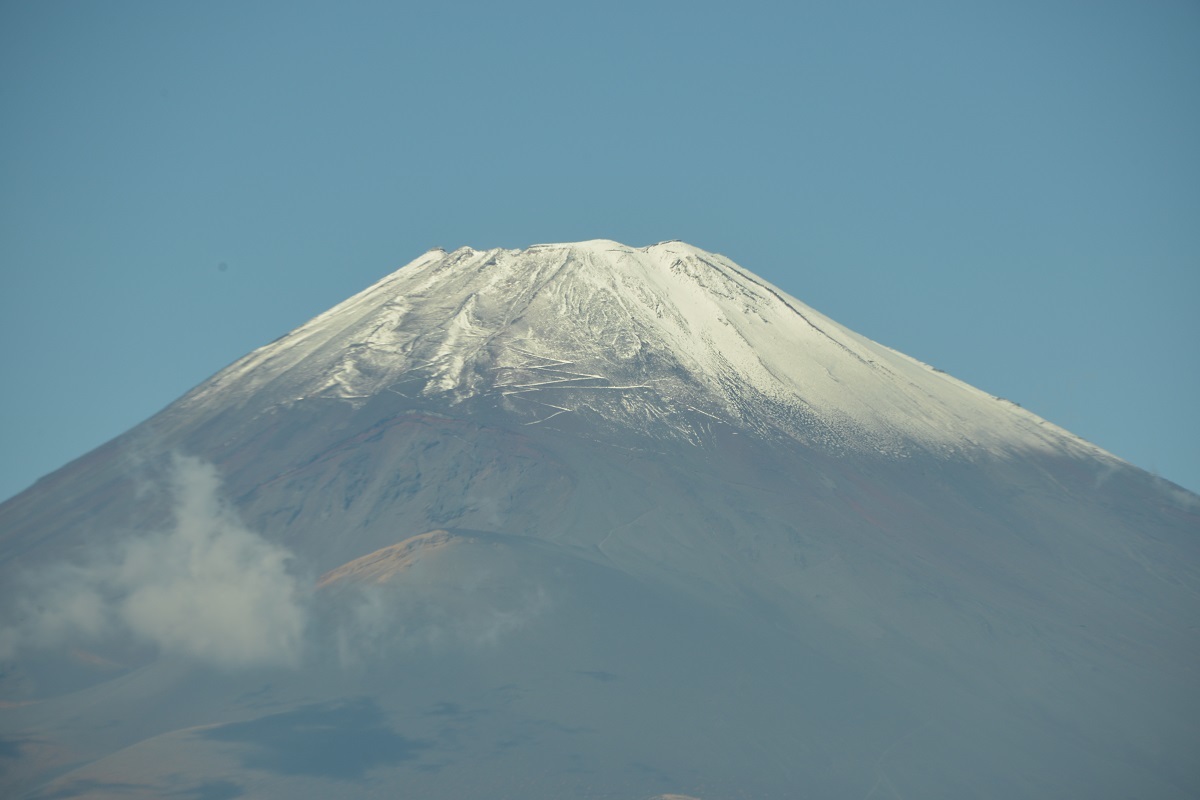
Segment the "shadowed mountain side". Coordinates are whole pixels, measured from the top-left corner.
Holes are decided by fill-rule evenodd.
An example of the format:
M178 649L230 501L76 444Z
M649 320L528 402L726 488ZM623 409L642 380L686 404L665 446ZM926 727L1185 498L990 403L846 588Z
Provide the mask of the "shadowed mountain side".
M434 695L460 709L505 683L523 687L533 707L487 729L498 745L484 745L472 726L476 759L501 753L517 773L548 757L561 780L584 758L591 773L631 794L720 784L729 797L758 785L761 797L788 797L785 764L808 763L808 780L832 797L857 795L853 764L874 763L888 736L919 730L898 748L908 754L887 773L899 791L946 798L980 784L1004 786L1012 763L1022 763L1006 796L1053 796L1061 786L1156 786L1159 797L1186 796L1191 775L1177 770L1197 732L1189 707L1196 654L1187 586L1169 578L1196 563L1194 542L1176 526L1194 512L1178 505L1141 506L1126 523L1123 496L1144 494L1154 480L1133 470L1096 474L1088 463L1045 459L954 464L929 460L899 464L774 447L719 432L710 447L627 441L623 448L557 432L483 427L451 418L400 415L374 433L241 494L247 520L327 565L326 586L318 594L304 676L273 675L275 707L368 695L396 714ZM176 728L245 717L229 700L229 680L159 663L95 692L8 714L7 729L67 742L86 737L66 722L85 698L102 724L80 755ZM412 761L398 780L433 798L474 791ZM395 530L465 523L524 529L527 537L438 532L396 543ZM512 738L503 731L538 725L601 731L571 751L539 736ZM620 777L603 764L654 764L675 783L658 787ZM436 742L440 730L392 717L399 736ZM150 697L189 696L169 714L139 700L151 685ZM368 566L374 563L392 576L380 586ZM1138 611L1150 599L1161 611L1152 618ZM346 527L321 523L335 513ZM480 766L479 787L492 781ZM646 669L644 684L627 680ZM456 761L453 775L472 773Z
M194 791L213 775L258 797L369 796L387 786L402 785L415 796L431 798L638 798L681 791L696 797L792 797L800 784L814 797L861 797L887 782L924 797L962 797L983 781L1009 795L1050 794L1112 769L1087 753L1086 743L1050 735L1036 718L952 690L938 706L901 692L887 673L841 661L752 617L679 602L663 590L538 542L509 536L453 534L448 542L385 583L338 581L320 594L323 618L308 668L211 683L149 667L164 696L194 685L206 696L182 731L135 738L124 750L63 775L35 797L72 796L73 787L94 787L119 774L130 788L106 786L108 797ZM169 729L172 724L153 697L131 697L104 685L40 707L35 718L71 720L82 705L114 735L128 716ZM1170 788L1143 774L1141 783L1170 798ZM214 726L206 719L234 719Z

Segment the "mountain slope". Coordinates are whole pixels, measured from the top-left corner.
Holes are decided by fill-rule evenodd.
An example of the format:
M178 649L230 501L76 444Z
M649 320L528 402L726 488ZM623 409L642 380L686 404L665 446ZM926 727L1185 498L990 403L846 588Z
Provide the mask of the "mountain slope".
M219 373L155 417L0 506L0 575L7 590L0 733L11 745L12 785L35 796L188 794L199 796L407 793L424 797L883 797L1189 797L1200 791L1191 756L1200 740L1200 638L1194 624L1200 580L1200 500L1011 405L849 331L724 258L675 241L640 249L599 241L508 250L432 252ZM244 650L199 635L225 629Z
M360 402L384 392L450 405L485 399L533 424L573 414L693 439L700 436L693 417L785 433L806 442L900 454L919 446L939 452L962 452L977 443L989 447L1094 448L1030 415L849 331L723 258L675 241L638 249L603 240L569 245L538 245L526 251L433 251L216 376L181 402L182 413L197 414L209 401L280 405L321 397Z

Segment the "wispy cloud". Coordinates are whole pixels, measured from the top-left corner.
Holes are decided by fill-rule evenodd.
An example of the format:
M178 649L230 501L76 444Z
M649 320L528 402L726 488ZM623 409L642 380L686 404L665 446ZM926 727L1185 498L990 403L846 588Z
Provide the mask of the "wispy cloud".
M396 652L488 649L537 620L552 608L549 592L539 583L527 581L502 557L491 565L457 563L425 572L417 568L390 584L349 586L337 594L335 629L336 652L342 667L365 663Z
M192 457L175 456L170 477L175 516L169 530L125 539L111 552L80 564L62 564L31 577L24 599L16 605L11 624L0 630L0 658L10 658L23 648L63 646L80 640L127 634L170 653L229 668L259 665L294 665L299 662L307 619L299 582L288 567L294 558L286 548L268 541L247 528L220 495L220 481L215 467Z

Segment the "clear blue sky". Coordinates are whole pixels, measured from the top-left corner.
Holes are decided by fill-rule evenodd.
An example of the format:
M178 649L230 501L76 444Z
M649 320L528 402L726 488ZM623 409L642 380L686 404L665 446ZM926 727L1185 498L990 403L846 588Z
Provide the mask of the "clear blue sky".
M508 246L603 237L638 246L676 237L725 254L851 328L1018 403L1117 454L1194 490L1200 489L1200 312L1200 5L1192 0L1037 2L599 3L0 2L0 375L0 497L6 497L153 413L232 360L287 331L433 246Z

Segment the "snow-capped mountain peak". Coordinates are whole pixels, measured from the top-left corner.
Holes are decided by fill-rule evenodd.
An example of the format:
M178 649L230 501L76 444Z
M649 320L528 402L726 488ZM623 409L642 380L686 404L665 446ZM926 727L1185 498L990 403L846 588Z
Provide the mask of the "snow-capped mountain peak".
M279 340L247 356L194 391L184 404L190 408L219 395L266 407L320 397L355 403L385 392L416 402L490 402L526 425L564 425L572 415L699 443L714 426L728 425L765 435L902 457L916 448L968 456L981 449L1092 447L1031 414L850 331L724 257L676 240L638 248L603 239L584 242L534 245L525 250L434 249Z

